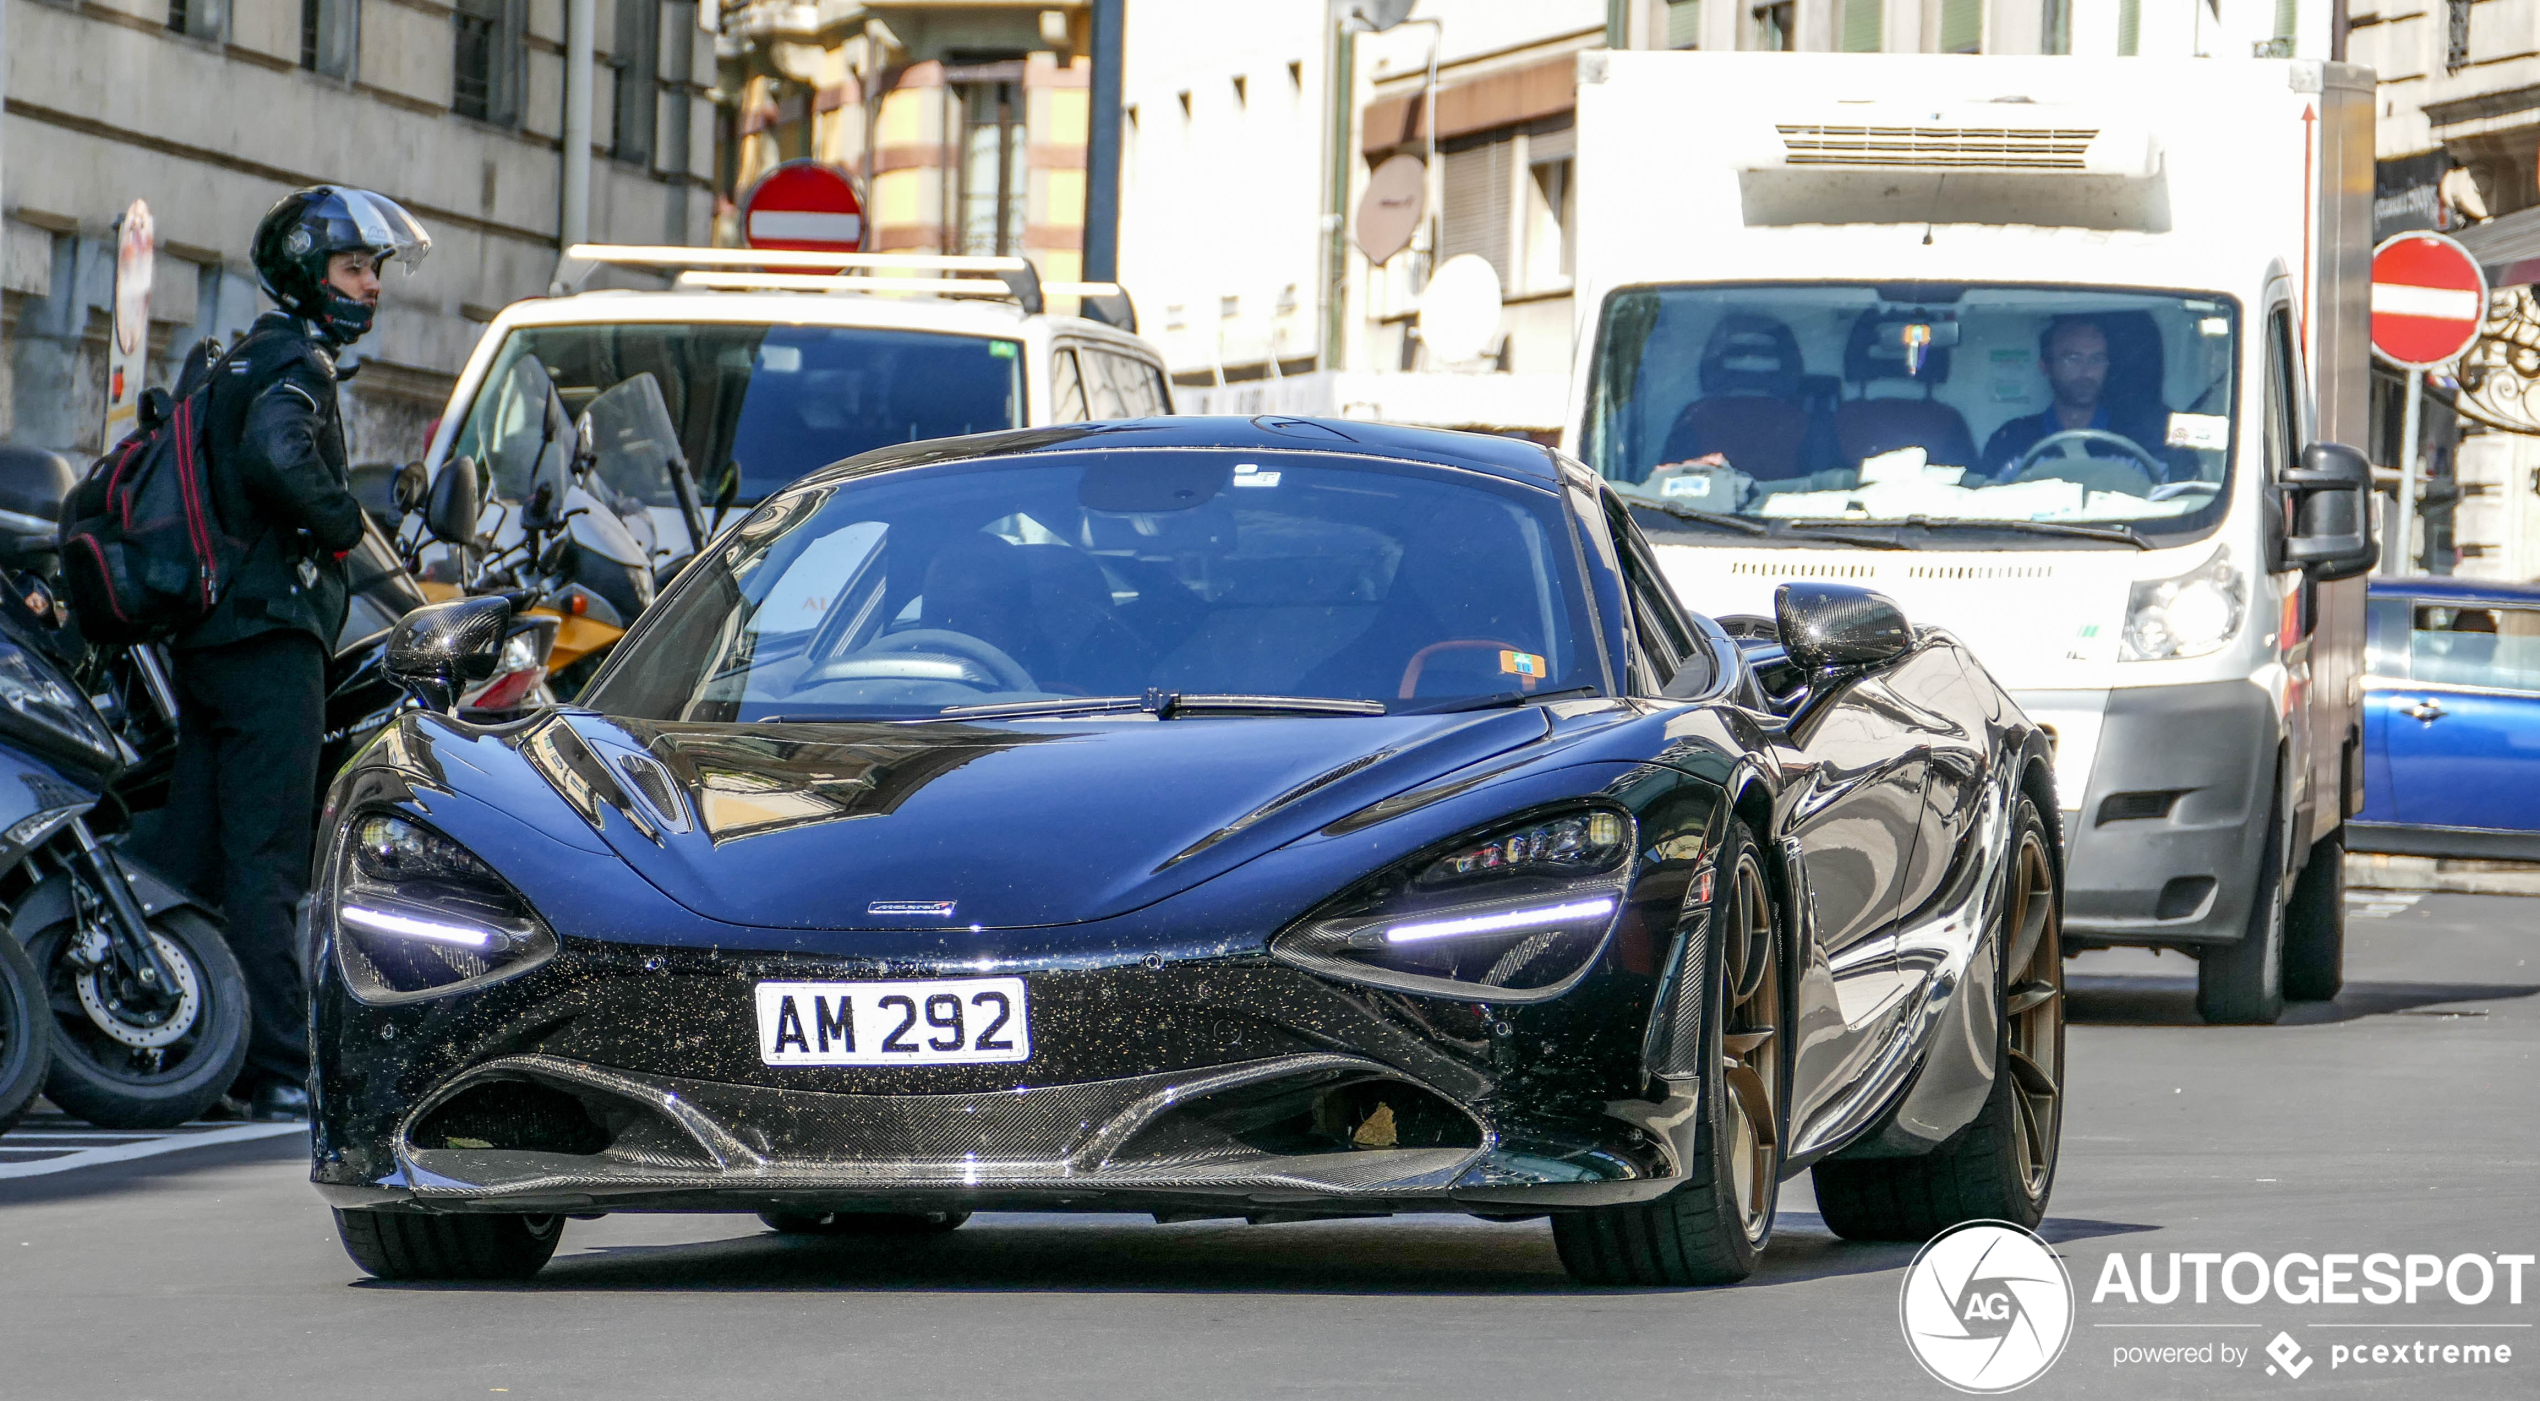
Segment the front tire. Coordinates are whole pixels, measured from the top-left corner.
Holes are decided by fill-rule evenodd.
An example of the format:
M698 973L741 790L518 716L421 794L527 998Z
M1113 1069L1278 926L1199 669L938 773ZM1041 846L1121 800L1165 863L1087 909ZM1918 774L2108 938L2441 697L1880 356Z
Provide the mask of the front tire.
M2287 916L2284 883L2289 834L2282 782L2279 778L2266 830L2268 835L2254 887L2246 931L2236 943L2205 948L2199 956L2196 1008L2206 1024L2270 1025L2281 1019L2286 993L2284 975Z
M25 950L5 928L0 928L0 1133L4 1133L21 1119L43 1086L51 1058L51 1018L37 969Z
M837 1236L923 1236L947 1233L961 1227L971 1216L968 1211L940 1211L913 1213L879 1212L793 1212L770 1210L756 1213L767 1227L781 1234Z
M368 1275L389 1281L523 1280L535 1275L551 1258L560 1241L564 1217L497 1214L432 1215L384 1211L336 1209L334 1214L339 1236L350 1259Z
M30 940L29 952L40 969L53 1017L53 1060L44 1091L60 1108L101 1127L128 1129L171 1128L197 1118L222 1097L245 1064L249 1031L248 997L240 967L217 927L192 909L168 909L149 923L161 957L177 969L180 984L191 984L170 1023L153 1024L137 1010L128 1018L109 969L84 973L72 960L77 921L52 925Z
M2313 845L2308 861L2296 882L2286 913L2282 973L2283 996L2292 1001L2331 1001L2342 991L2345 908L2344 844L2342 828Z
M2063 1089L2064 995L2060 935L2061 903L2047 831L2034 804L2023 797L2014 819L2014 858L2000 933L2002 1026L1993 1088L1976 1119L1941 1148L1921 1157L1825 1161L1812 1171L1819 1210L1830 1229L1847 1239L1924 1241L1953 1225L1972 1220L2001 1220L2033 1229L2043 1218L2059 1154Z
M1777 1204L1789 1053L1782 983L1781 920L1753 840L1743 826L1734 822L1715 869L1720 874L1703 928L1700 1117L1686 1182L1655 1201L1561 1213L1553 1217L1554 1241L1567 1271L1584 1284L1681 1286L1733 1284L1751 1275L1769 1239Z

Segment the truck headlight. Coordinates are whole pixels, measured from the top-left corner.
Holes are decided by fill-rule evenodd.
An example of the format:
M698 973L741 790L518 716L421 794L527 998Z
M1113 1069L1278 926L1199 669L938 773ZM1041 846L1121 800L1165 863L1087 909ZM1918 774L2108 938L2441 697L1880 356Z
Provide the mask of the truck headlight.
M2120 639L2120 661L2157 660L2200 656L2219 650L2239 632L2246 610L2246 585L2242 574L2233 564L2225 546L2204 563L2183 574L2168 579L2141 581L2132 586Z
M339 962L351 991L368 1002L392 1002L448 993L524 972L554 953L558 942L527 903L478 858L454 841L401 816L374 812L356 818L344 836L332 894Z
M1588 967L1614 924L1629 883L1634 824L1629 814L1594 806L1504 823L1421 854L1350 889L1273 940L1272 955L1301 968L1350 981L1471 1001L1519 1003L1547 1000L1567 990Z

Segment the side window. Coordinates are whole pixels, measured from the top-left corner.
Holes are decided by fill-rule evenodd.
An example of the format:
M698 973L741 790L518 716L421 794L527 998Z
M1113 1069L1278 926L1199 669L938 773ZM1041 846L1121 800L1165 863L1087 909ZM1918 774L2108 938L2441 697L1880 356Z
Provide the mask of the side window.
M1709 672L1704 647L1695 636L1655 564L1646 541L1619 502L1609 495L1605 502L1607 518L1618 547L1618 555L1641 649L1662 695L1695 695L1708 684Z
M2280 305L2269 313L2267 336L2267 389L2264 407L2264 437L2268 480L2277 480L2292 462L2299 446L2294 440L2299 431L2299 414L2296 393L2298 354L2294 346L2290 309Z
M1052 421L1059 423L1082 422L1090 416L1079 361L1079 353L1073 349L1061 349L1055 352L1053 360Z
M2409 678L2409 629L2411 609L2407 600L2395 598L2374 598L2368 603L2366 637L2366 671L2372 676L2399 679Z
M2410 669L2414 681L2540 693L2540 609L2419 603L2413 606L2409 632Z

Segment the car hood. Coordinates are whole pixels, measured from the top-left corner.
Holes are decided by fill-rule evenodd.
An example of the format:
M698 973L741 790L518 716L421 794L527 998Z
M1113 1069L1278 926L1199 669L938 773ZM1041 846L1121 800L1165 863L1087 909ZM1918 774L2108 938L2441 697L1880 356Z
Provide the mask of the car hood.
M761 927L817 929L1006 928L1106 919L1175 894L1380 799L1497 755L1543 742L1552 726L1539 706L1459 715L1337 718L1115 719L949 724L682 725L567 714L529 734L519 748L629 865L682 906L711 919Z

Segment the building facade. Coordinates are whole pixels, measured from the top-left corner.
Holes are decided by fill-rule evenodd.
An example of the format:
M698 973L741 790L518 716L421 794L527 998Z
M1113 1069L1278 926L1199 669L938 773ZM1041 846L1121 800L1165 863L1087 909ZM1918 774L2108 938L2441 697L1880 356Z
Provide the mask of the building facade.
M568 0L0 0L6 7L6 126L0 126L0 209L6 216L0 311L0 438L77 454L99 450L117 219L134 199L148 202L159 240L151 295L150 382L166 384L196 340L236 335L264 308L246 252L256 220L285 192L322 181L366 185L399 200L428 226L435 248L417 275L388 274L378 326L350 358L361 367L345 387L348 432L356 461L415 457L483 326L504 303L547 291L556 272L560 234ZM594 0L590 237L626 242L703 242L711 218L713 17L689 0Z

